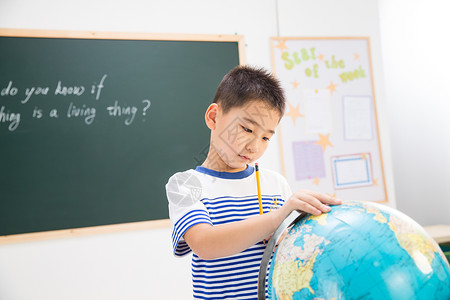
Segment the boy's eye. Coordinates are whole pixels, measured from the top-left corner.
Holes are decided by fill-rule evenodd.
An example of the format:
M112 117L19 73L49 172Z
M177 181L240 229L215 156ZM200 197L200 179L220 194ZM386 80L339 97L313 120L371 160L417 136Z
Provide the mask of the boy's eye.
M244 129L243 130L249 133L252 133L252 130L247 128L243 126L240 126Z
M264 137L263 139L266 141L270 141L270 138Z

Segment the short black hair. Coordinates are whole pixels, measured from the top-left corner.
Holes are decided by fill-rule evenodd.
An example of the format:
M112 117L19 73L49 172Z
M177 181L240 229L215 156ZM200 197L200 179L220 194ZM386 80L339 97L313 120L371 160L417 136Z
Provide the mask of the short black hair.
M247 103L254 100L261 100L265 102L275 109L280 113L280 118L284 115L285 105L285 95L280 83L272 74L263 68L257 68L249 66L237 66L225 75L218 87L213 102L221 105L224 113L228 112L231 108L244 106Z

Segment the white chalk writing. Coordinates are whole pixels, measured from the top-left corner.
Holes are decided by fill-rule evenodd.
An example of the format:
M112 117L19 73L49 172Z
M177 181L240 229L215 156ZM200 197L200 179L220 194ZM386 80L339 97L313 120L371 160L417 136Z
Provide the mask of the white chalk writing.
M131 124L134 120L137 110L138 109L134 106L123 106L123 107L118 104L118 101L115 101L114 105L112 106L107 107L110 116L117 117L123 116L127 117L124 122L127 126Z
M73 102L71 102L67 111L67 116L68 118L75 117L85 117L84 121L87 125L91 125L93 122L95 118L96 114L96 109L93 107L87 107L87 106L83 104L82 107L78 107L73 104Z
M9 110L6 110L5 106L1 106L0 111L0 123L3 123L10 122L8 128L9 131L13 131L16 130L19 125L20 121L21 114L19 113L10 112Z
M15 131L21 124L21 117L26 118L28 116L36 120L53 119L52 124L58 124L56 120L73 119L80 119L85 125L92 125L95 121L98 112L101 116L102 121L105 113L110 117L122 121L127 127L136 122L136 118L142 117L142 122L145 122L151 107L152 103L149 99L122 99L111 101L113 99L100 100L109 74L103 74L99 81L92 81L92 84L85 85L66 80L56 80L51 84L31 84L27 86L15 82L12 78L0 83L0 127L1 131L4 124L8 131ZM53 106L48 107L49 100L52 100L59 97L63 101L67 101L67 107L59 101ZM20 109L21 106L26 107L32 103L32 108ZM125 104L130 101L133 105ZM138 115L139 111L143 115ZM26 122L22 122L24 124L29 124Z

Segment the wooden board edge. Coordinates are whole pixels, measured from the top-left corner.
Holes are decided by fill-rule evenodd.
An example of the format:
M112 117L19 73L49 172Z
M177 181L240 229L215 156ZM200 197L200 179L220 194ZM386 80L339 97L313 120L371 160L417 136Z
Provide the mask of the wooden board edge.
M161 220L144 221L138 222L126 223L109 225L105 225L81 228L68 229L48 231L20 234L0 236L0 245L23 242L41 241L53 239L73 237L78 237L101 234L112 233L141 230L164 228L170 227L170 219L163 219Z
M323 37L313 36L307 37L283 36L271 36L270 39L273 40L279 41L280 40L349 40L347 39L354 40L369 39L369 37L367 36L335 36Z
M373 69L372 58L372 53L370 41L369 37L366 38L367 44L369 64L371 79L371 85L373 98L372 101L375 119L376 132L377 136L378 144L378 150L380 158L381 175L382 177L385 196L385 201L390 204L388 197L388 193L387 189L385 171L383 156L383 149L381 145L381 138L379 125L378 112L376 100L376 93L375 89Z
M238 51L239 61L239 65L245 65L247 64L246 55L246 47L245 40L243 35L236 35L234 36L238 38L237 43L238 41Z
M171 33L158 33L136 32L118 32L96 31L76 31L68 30L24 29L4 28L0 28L0 36L9 37L25 37L48 38L63 38L86 39L112 39L135 40L153 40L176 41L201 41L234 42L239 42L243 39L243 35L207 34L193 34Z

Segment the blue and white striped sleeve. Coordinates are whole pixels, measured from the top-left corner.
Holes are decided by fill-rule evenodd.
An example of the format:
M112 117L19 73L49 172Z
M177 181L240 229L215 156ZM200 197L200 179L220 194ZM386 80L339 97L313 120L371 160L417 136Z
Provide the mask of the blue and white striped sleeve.
M213 225L207 212L203 210L196 209L188 212L177 221L174 225L172 229L172 238L173 252L175 256L183 256L190 253L191 249L183 238L184 233L191 227L197 224L203 223L207 223Z
M203 223L212 224L209 214L204 204L200 201L202 192L201 182L195 175L188 171L175 174L171 177L166 185L166 192L169 204L169 213L172 226L172 238L173 254L176 256L183 256L191 252L190 248L183 238L183 236L188 229L197 224Z

